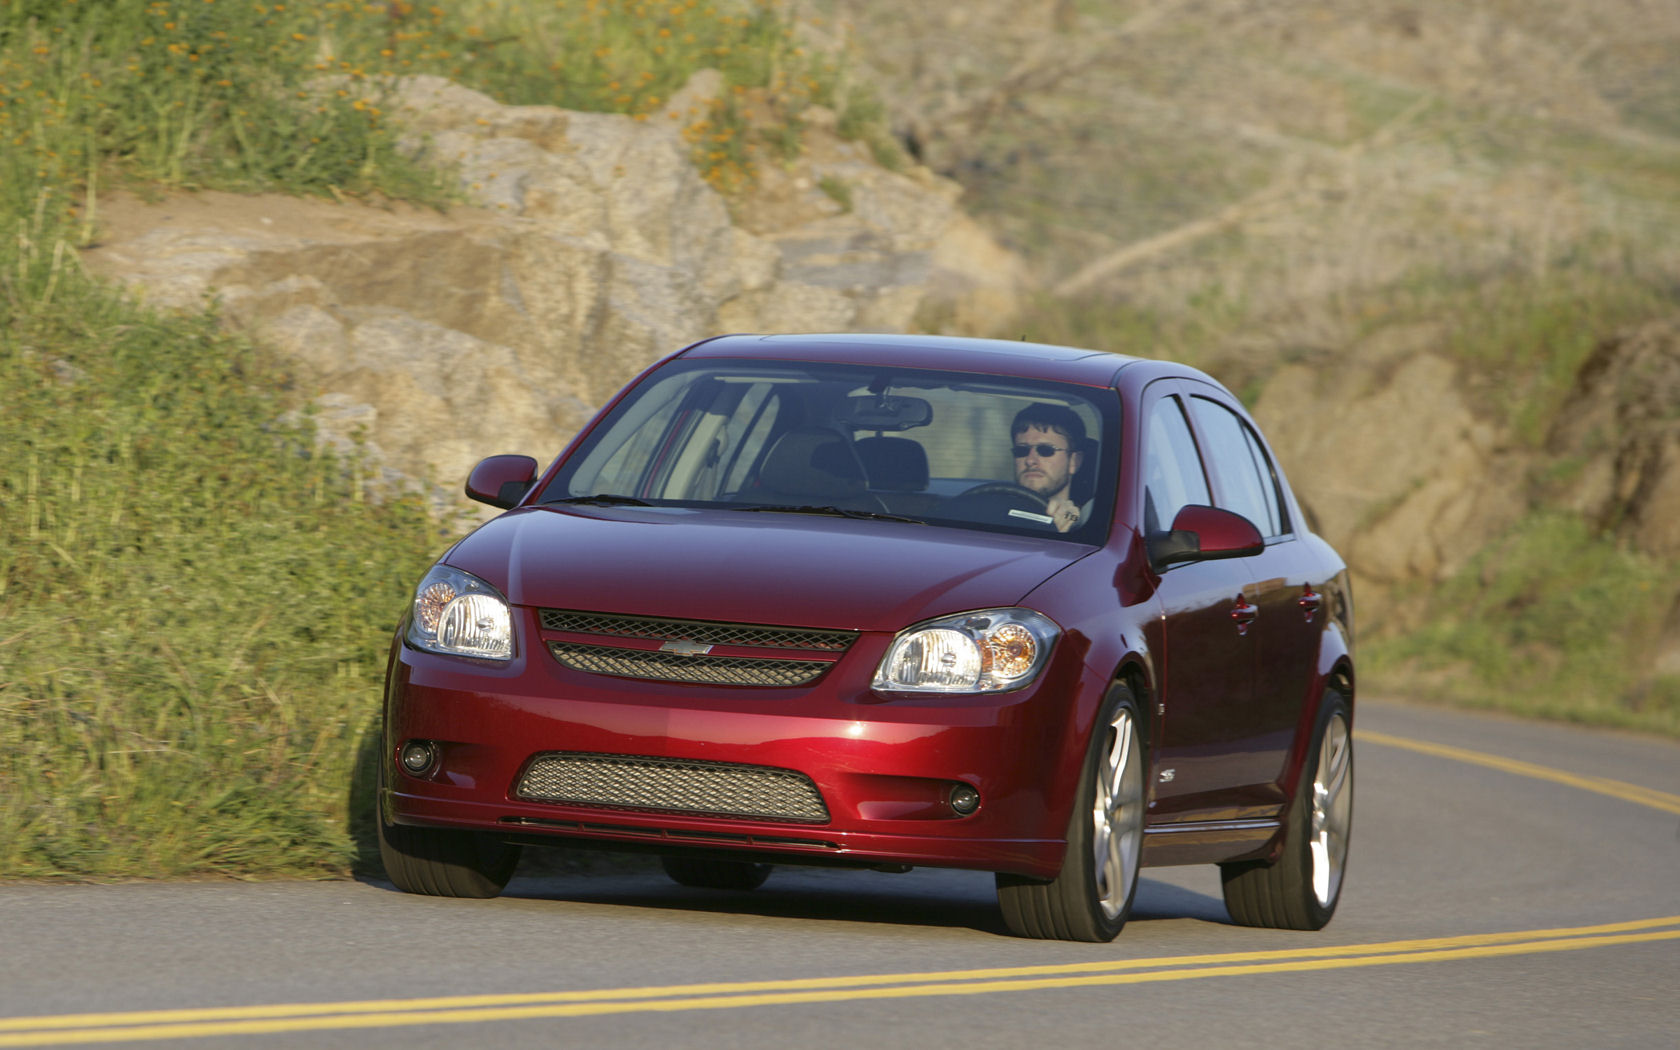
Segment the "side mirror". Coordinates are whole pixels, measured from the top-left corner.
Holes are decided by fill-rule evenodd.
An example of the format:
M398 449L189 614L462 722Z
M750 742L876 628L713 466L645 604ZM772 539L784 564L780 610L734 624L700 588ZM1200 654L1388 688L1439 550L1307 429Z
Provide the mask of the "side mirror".
M1170 531L1151 534L1146 541L1150 567L1158 572L1171 564L1251 556L1264 551L1264 539L1257 528L1247 519L1231 511L1204 505L1187 505L1178 512Z
M538 465L536 459L524 455L504 454L487 458L478 463L470 473L465 485L465 494L471 499L502 509L512 508L522 499L536 479Z

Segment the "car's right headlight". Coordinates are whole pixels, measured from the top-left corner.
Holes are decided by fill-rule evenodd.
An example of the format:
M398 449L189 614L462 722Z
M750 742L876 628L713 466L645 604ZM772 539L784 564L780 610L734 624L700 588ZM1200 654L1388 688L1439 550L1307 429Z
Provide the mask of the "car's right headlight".
M407 641L416 647L437 653L497 660L510 660L513 655L511 616L507 601L490 584L472 575L439 563L429 570L416 589Z
M1023 607L976 611L924 622L898 633L882 660L872 684L874 689L886 692L977 693L1002 692L1021 688L1031 682L1045 666L1050 650L1060 632L1056 624L1041 614Z

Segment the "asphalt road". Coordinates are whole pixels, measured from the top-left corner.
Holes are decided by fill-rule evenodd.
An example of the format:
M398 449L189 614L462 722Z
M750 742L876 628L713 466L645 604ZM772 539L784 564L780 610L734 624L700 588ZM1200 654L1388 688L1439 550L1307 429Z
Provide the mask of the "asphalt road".
M1024 941L1004 933L987 874L920 870L903 875L783 868L751 895L680 889L653 869L613 875L521 874L498 901L450 901L402 895L383 883L208 883L99 886L0 885L0 1046L131 1044L203 1047L774 1047L824 1045L937 1048L1336 1046L1680 1047L1680 744L1422 708L1364 702L1357 716L1355 824L1348 880L1336 920L1316 935L1229 926L1214 867L1146 869L1131 924L1112 945Z

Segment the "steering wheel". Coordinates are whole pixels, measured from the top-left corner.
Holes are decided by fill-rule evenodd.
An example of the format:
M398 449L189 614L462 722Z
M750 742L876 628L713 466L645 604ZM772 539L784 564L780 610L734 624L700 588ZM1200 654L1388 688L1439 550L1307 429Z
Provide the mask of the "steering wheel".
M955 499L983 498L989 496L1000 496L1013 498L1030 505L1039 510L1048 509L1048 500L1043 495L1012 482L999 480L994 480L981 483L959 494Z

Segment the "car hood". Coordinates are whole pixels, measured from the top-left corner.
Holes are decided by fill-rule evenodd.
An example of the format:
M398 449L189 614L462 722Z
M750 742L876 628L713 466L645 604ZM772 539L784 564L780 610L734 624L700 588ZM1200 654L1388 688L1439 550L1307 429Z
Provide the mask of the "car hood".
M485 524L450 551L446 561L497 586L516 605L692 619L893 632L921 619L972 609L1014 605L1046 579L1094 550L1084 545L922 525L789 514L666 508L542 508L517 509Z

